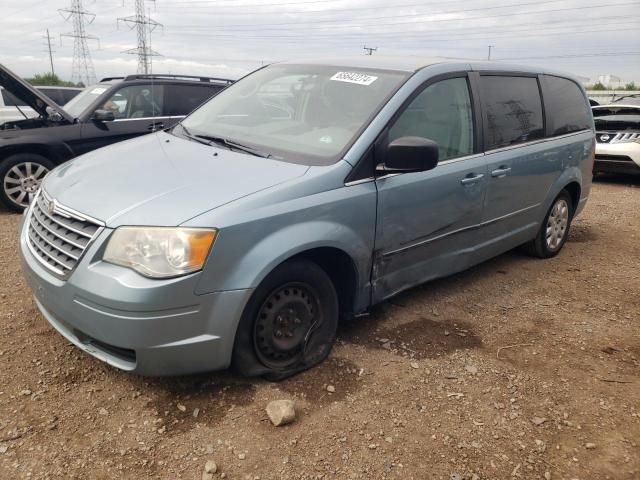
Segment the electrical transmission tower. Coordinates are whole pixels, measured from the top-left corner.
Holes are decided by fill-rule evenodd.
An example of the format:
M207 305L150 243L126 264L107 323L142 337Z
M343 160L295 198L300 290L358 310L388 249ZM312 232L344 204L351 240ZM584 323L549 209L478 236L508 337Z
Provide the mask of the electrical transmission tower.
M135 15L122 18L118 18L118 23L121 21L127 24L130 29L136 29L137 35L137 47L132 49L127 50L123 53L134 54L138 56L138 73L150 74L152 70L152 57L161 55L151 48L150 33L158 27L163 26L145 14L145 0L135 0ZM147 0L154 2L156 0Z
M72 66L72 80L76 82L83 82L86 86L96 82L96 76L88 45L88 40L99 40L98 37L87 34L85 29L86 23L92 23L95 18L95 14L85 11L82 5L82 0L71 0L71 6L67 9L60 9L59 12L65 20L73 22L73 33L61 34L74 39L74 52Z
M373 52L377 51L377 47L372 48L372 47L363 46L363 48L365 51L366 52L365 55L369 55L369 56L373 55Z

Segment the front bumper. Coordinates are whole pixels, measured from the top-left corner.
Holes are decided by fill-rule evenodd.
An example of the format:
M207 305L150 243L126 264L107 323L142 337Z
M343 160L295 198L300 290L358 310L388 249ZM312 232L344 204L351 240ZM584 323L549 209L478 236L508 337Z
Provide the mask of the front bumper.
M640 143L632 142L627 142L623 143L615 143L611 144L605 143L596 143L596 155L594 167L594 172L602 172L628 174L640 174Z
M229 366L237 326L245 305L252 293L251 289L220 292L198 295L194 293L200 274L168 280L153 280L145 278L130 270L100 261L101 246L110 232L104 230L90 246L67 281L58 278L45 269L27 247L25 231L20 231L20 254L25 277L34 294L38 308L50 324L67 339L82 350L115 367L142 375L167 376L223 369Z

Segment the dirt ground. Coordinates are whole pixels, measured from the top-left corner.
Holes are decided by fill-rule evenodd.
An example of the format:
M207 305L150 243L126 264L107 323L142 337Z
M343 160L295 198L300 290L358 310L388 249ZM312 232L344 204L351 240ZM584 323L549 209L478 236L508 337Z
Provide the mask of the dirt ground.
M0 478L159 479L201 479L206 461L215 460L219 471L212 478L245 479L526 479L640 479L640 181L607 177L596 183L586 210L573 224L570 239L559 256L546 262L512 252L463 273L416 288L374 309L369 317L343 324L331 358L318 368L281 383L242 380L225 373L166 379L147 379L120 372L77 350L52 329L38 312L22 278L14 240L20 216L0 212ZM264 410L269 400L294 398L298 413L295 423L278 429L270 424Z

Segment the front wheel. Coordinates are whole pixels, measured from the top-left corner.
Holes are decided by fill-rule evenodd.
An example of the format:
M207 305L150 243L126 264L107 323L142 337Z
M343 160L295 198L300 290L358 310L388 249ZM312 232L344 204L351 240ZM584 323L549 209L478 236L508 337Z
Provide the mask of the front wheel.
M245 308L236 336L231 367L242 376L262 375L273 380L281 380L319 364L328 356L335 341L338 317L338 299L333 283L325 271L312 261L297 259L282 264L269 274L256 290Z
M527 252L532 255L541 258L549 258L558 254L567 240L571 223L573 210L571 197L567 191L563 190L554 201L546 215L538 233L535 239L525 245Z
M17 212L22 212L28 205L40 186L41 182L49 171L54 167L53 163L44 157L36 154L26 153L21 153L10 156L0 162L0 200L9 208Z

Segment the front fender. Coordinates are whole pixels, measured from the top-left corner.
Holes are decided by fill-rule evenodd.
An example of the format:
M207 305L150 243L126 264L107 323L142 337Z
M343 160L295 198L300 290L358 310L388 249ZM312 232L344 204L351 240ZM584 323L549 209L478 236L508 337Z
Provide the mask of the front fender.
M55 163L59 164L75 156L69 145L62 141L44 137L39 135L30 135L22 137L15 137L0 140L0 161L9 156L18 153L35 153L43 156Z

